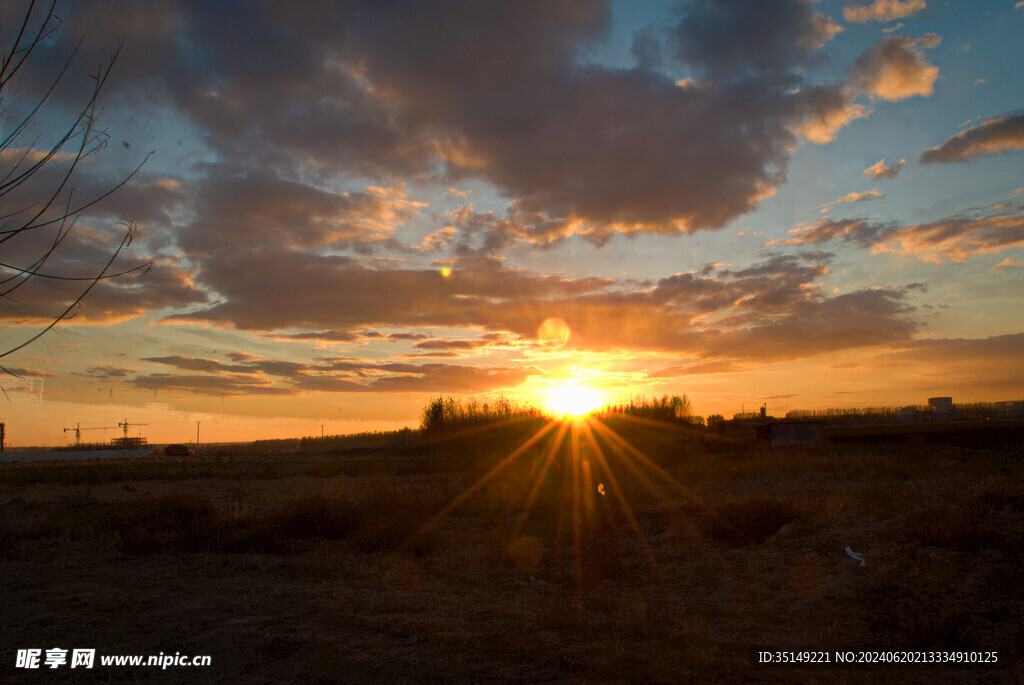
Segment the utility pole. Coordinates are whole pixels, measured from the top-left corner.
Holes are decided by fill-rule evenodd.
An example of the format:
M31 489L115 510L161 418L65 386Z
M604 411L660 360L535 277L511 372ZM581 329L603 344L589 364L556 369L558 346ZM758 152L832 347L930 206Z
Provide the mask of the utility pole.
M4 450L5 432L5 423L0 420L0 454L3 454Z
M324 426L325 425L321 424L321 437L322 441L324 437Z
M196 446L196 454L198 457L200 441L199 443L200 427L200 421L197 421Z

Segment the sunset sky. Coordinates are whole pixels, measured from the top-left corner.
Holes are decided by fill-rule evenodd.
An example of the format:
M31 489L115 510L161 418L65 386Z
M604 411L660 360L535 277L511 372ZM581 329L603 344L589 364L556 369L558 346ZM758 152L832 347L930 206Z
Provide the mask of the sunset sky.
M124 268L153 261L152 269L99 284L78 315L2 362L9 370L0 407L10 444L67 444L69 426L97 427L82 440L109 440L121 420L154 443L194 440L198 420L203 443L417 426L421 407L438 394L537 401L564 384L593 388L605 398L686 393L698 414L821 408L921 404L938 394L962 401L1024 399L1024 2L938 0L575 2L250 2L92 0L57 5L63 24L4 95L4 133L84 34L73 68L33 129L45 144L120 35L126 44L101 102L110 144L75 171L75 197L95 197L155 151L129 185L85 213L47 266L48 273L83 275L98 269L117 244L122 216L138 222L134 240L117 262ZM68 282L38 279L0 303L5 350L29 338L64 308L73 289ZM46 229L0 246L0 263L25 266L54 235ZM5 47L11 43L27 2L0 9ZM539 335L545 320L560 319L569 330L566 343Z

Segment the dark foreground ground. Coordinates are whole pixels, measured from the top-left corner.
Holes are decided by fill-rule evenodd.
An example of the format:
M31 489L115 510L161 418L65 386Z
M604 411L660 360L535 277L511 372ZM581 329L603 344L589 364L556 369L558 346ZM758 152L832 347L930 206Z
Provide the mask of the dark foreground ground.
M451 453L264 457L94 464L0 464L0 682L629 682L1024 682L1020 645L1024 643L1024 484L1021 447L1015 439L979 447L920 442L779 450L672 434L652 436L626 436L657 464L650 467L628 449L595 452L600 443L580 439L575 458L568 439L556 453L542 439L431 527L425 525L503 456L496 453L477 459L464 443ZM750 647L793 649L882 649L998 653L996 665L785 669L754 666ZM210 667L15 668L18 649L95 648L98 655L211 655ZM848 546L865 558L863 567L843 550Z

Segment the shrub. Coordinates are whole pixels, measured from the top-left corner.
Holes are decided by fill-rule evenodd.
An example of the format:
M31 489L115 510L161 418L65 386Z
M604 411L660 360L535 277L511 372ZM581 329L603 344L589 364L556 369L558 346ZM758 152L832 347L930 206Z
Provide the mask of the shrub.
M141 554L177 551L202 551L215 549L218 545L223 523L218 510L210 501L192 495L176 494L153 501L131 502L113 513L110 528L119 535L123 551L128 554Z
M362 512L345 499L339 497L322 494L293 497L273 516L286 537L302 539L309 538L332 539L345 539L362 523Z
M705 534L715 540L735 545L744 544L760 544L772 536L785 524L799 517L799 511L781 501L756 497L752 497L744 500L727 504L720 508L705 524Z
M424 556L435 548L437 544L436 533L431 529L422 531L423 520L407 511L396 511L389 515L366 520L352 536L351 541L359 550L366 552L381 552L390 551L400 547L418 556Z

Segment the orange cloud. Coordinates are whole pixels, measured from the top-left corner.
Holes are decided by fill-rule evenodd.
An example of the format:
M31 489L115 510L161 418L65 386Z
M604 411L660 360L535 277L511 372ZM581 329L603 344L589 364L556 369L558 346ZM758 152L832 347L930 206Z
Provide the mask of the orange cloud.
M856 203L883 198L885 194L877 189L873 189L865 192L858 192L852 191L845 196L841 198L825 204L821 205L821 211L826 212L833 208L835 205L842 204Z
M960 162L976 157L1024 149L1024 113L1014 113L988 119L979 125L961 132L950 137L940 146L927 149L922 154L920 160L922 164Z
M838 240L868 248L874 253L890 253L914 255L927 262L967 262L973 255L995 253L1008 249L1024 246L1024 216L1010 213L985 216L970 216L956 215L940 221L903 226L873 222L860 218L834 220L827 216L812 225L789 230L791 238L773 244L802 245Z
M888 22L913 15L922 10L926 7L926 0L875 0L869 4L848 5L844 7L843 14L845 20L853 23L882 22Z
M886 165L884 157L872 166L864 170L863 175L867 177L876 179L885 178L895 178L898 174L906 161L904 157L890 165Z
M992 272L999 272L1008 269L1024 266L1024 263L1015 260L1011 258L1007 257L991 269Z
M920 38L911 38L900 36L890 36L875 44L856 59L851 70L851 81L859 91L888 101L897 101L916 96L928 97L934 92L934 84L939 75L939 68L929 63L919 48L927 49L937 46L942 39L933 33Z

